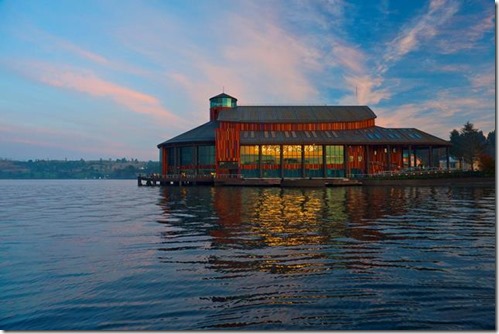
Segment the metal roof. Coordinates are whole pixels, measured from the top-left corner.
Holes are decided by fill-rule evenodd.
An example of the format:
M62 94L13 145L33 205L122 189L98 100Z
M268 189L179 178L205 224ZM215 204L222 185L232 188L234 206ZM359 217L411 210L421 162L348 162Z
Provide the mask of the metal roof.
M210 121L195 128L179 135L168 140L156 146L159 148L164 145L171 144L183 143L200 142L215 142L215 131L218 126L219 121Z
M236 101L237 101L237 98L235 98L227 94L223 93L220 94L215 96L209 99L211 101L212 99L221 98L230 98Z
M235 122L260 123L310 123L333 122L340 122L361 121L376 118L374 112L367 106L239 106L237 107L221 111L218 117L218 121Z
M320 131L318 130L312 131L241 131L240 136L240 145L275 144L297 144L362 145L417 145L450 146L450 142L439 138L414 128L386 128L376 126L365 129L353 130ZM164 145L177 144L186 144L200 142L215 142L215 131L218 127L218 121L211 121L166 141L158 145L158 148Z
M421 145L446 146L451 146L450 142L444 140L414 128L399 128L397 129L374 126L369 128L356 130L322 131L242 131L240 134L240 141L241 145L273 144L327 144L332 145L336 144L345 145L387 145L391 144L398 145Z

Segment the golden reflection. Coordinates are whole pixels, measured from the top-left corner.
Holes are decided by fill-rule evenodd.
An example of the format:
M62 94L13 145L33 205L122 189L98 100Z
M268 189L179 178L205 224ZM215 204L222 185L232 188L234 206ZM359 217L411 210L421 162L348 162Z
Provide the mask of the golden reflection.
M210 249L234 249L234 255L220 257L215 254L208 258L208 267L228 273L232 272L259 271L273 273L317 272L345 265L342 261L334 260L342 254L331 252L323 253L320 249L337 249L342 252L347 251L358 258L357 265L368 266L372 259L368 250L370 242L380 242L397 236L388 236L376 227L376 220L387 215L402 215L410 208L428 200L428 196L422 188L394 187L347 187L312 189L278 188L195 187L173 188L166 187L163 191L160 203L165 215L176 214L179 209L190 210L197 208L209 216L208 224L201 224L203 217L193 215L192 222L188 218L164 220L170 224L185 230L191 230L198 235L203 234L211 236Z

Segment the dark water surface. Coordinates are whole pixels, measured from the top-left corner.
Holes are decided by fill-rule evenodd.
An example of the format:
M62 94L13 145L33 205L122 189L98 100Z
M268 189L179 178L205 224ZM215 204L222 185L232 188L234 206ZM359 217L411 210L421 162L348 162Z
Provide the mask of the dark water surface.
M0 328L6 330L93 330L98 329L121 330L239 329L250 330L275 329L343 330L348 329L423 329L442 330L495 329L495 187L361 187L314 189L178 187L137 187L135 181L25 181L1 180L0 188Z

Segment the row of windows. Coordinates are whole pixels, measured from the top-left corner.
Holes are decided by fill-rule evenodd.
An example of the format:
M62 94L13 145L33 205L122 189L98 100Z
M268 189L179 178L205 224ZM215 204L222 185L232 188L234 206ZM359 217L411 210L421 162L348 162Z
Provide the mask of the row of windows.
M167 148L167 161L169 166L173 166L178 165L185 166L192 165L196 164L196 160L198 165L215 165L215 146L209 145L211 146L198 146L197 155L197 160L196 155L195 147L190 146L182 147L178 148L178 156L176 157L174 148ZM176 160L179 163L175 163Z
M234 99L230 98L215 98L217 99L213 99L210 103L210 108L217 107L229 107L233 108L236 107L236 102Z
M281 154L282 149L282 158L284 163L292 163L301 164L303 155L306 163L315 164L323 164L323 147L319 145L262 145L260 146L256 145L254 146L241 146L240 151L240 161L242 165L253 164L257 164L259 159L259 155L261 151L262 163L280 164ZM325 147L326 159L326 164L342 164L344 161L344 147L341 145L328 145Z

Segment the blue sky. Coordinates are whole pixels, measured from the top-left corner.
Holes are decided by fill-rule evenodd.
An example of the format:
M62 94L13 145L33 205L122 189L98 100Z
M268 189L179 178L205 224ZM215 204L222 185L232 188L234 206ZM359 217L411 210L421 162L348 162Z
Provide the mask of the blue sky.
M378 116L376 125L388 127L415 127L445 139L449 139L449 132L469 121L486 134L495 129L495 4L490 0L371 1L359 0L228 0L66 1L0 0L0 158L21 159L62 159L137 158L141 160L158 160L157 144L207 121L209 117L209 98L224 91L238 99L238 104L369 105Z

